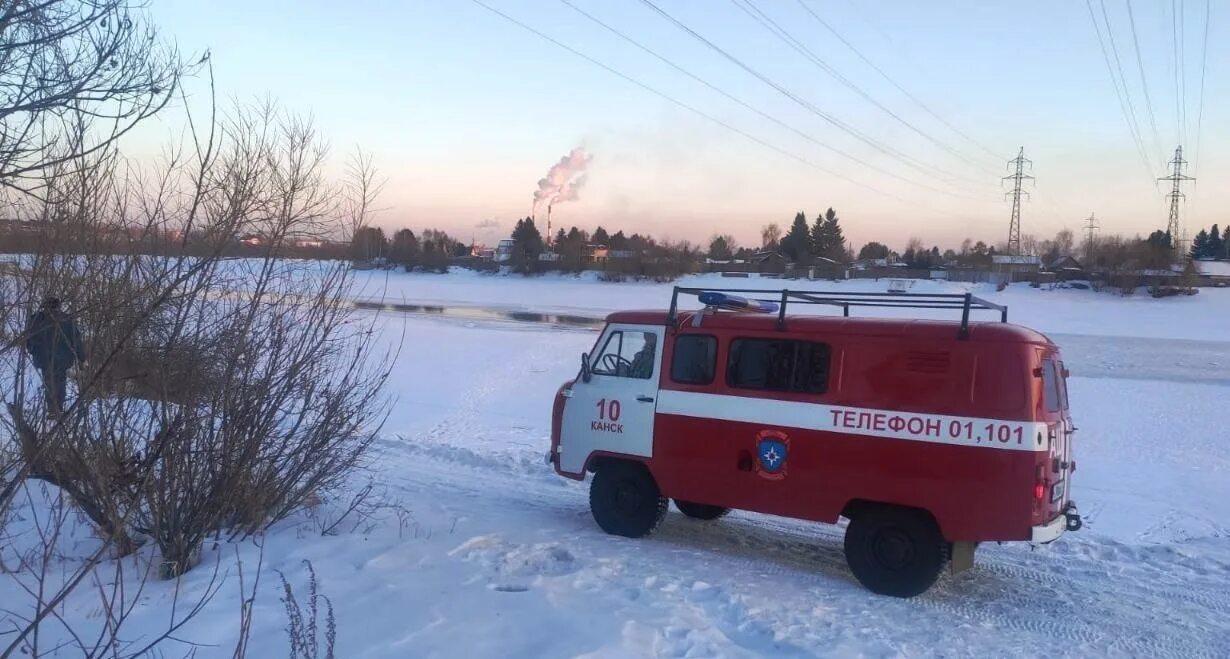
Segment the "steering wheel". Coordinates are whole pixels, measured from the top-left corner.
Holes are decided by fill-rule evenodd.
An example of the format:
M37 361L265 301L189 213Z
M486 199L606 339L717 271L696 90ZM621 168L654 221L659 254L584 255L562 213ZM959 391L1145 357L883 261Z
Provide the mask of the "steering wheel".
M601 367L609 374L618 374L622 367L628 370L633 366L632 362L622 357L616 353L606 353L600 360Z

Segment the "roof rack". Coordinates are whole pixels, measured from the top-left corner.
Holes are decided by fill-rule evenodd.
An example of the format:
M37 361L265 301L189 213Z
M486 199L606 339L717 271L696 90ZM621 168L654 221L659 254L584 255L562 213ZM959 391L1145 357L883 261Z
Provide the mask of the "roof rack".
M784 329L787 311L790 306L799 304L841 307L844 317L849 317L851 307L942 309L961 310L961 323L958 333L958 339L967 339L969 334L969 318L971 310L985 310L1000 312L1000 322L1006 323L1008 310L1005 305L996 304L968 293L958 294L891 293L885 292L846 292L770 289L691 288L674 287L667 322L671 327L676 324L678 312L678 301L680 294L699 296L705 292L727 293L777 305L777 321L779 329Z

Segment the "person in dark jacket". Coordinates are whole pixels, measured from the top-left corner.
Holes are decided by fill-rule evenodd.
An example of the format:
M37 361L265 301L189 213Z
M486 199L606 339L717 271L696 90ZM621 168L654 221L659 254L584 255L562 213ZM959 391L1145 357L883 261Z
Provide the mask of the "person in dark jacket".
M66 396L67 371L73 366L85 360L85 352L80 334L72 317L62 310L60 300L54 297L47 297L40 308L29 318L26 330L26 348L42 378L48 417L57 417L63 412Z

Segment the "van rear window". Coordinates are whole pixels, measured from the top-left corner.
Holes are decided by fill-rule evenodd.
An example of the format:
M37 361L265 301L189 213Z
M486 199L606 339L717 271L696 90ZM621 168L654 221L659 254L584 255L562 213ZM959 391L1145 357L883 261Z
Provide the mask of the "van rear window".
M681 335L675 340L671 369L671 379L675 382L683 384L706 385L713 382L716 364L717 340L714 336L698 335Z
M1065 386L1061 379L1058 369L1052 359L1043 360L1042 367L1043 393L1044 405L1047 412L1056 412L1067 408L1065 392Z
M775 339L743 338L731 342L726 378L728 387L821 394L827 390L830 359L830 349L827 344L812 342Z

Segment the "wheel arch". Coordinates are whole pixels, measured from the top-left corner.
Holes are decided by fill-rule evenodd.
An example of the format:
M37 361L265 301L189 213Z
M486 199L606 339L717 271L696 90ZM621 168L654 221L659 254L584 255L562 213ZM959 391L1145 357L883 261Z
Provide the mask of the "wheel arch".
M841 511L841 516L851 520L872 510L888 508L892 509L913 511L927 516L934 522L945 540L952 541L949 537L940 518L927 508L896 503L863 498L853 498L846 502Z

